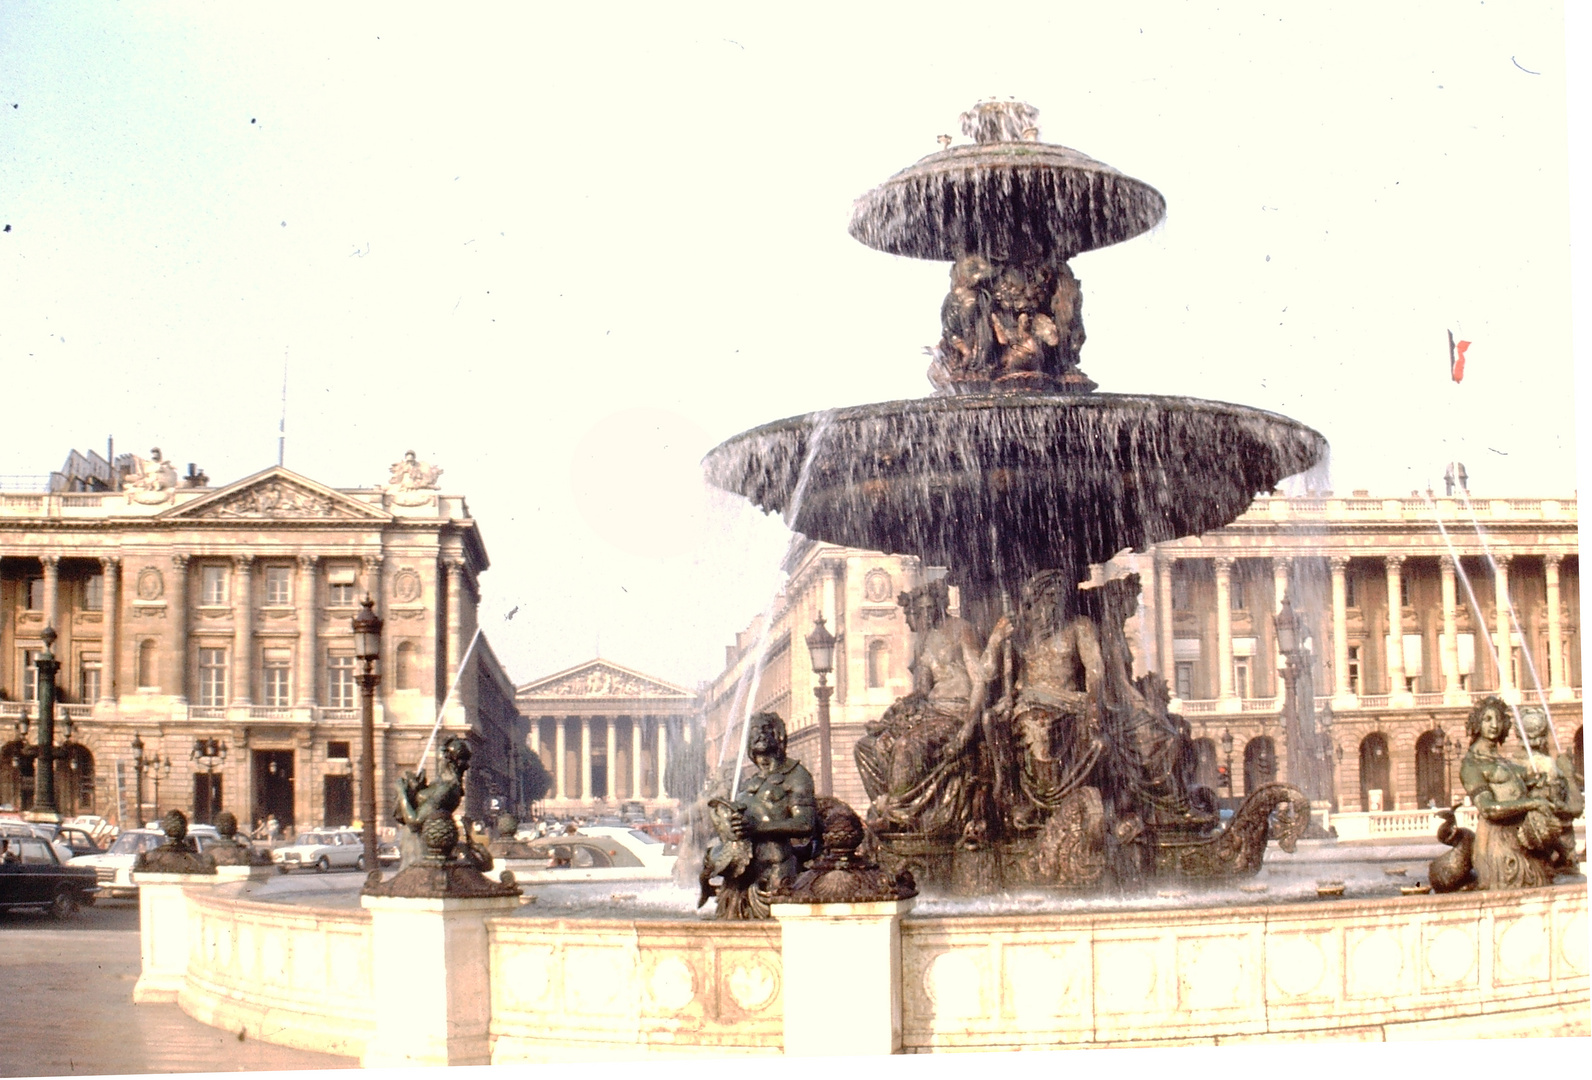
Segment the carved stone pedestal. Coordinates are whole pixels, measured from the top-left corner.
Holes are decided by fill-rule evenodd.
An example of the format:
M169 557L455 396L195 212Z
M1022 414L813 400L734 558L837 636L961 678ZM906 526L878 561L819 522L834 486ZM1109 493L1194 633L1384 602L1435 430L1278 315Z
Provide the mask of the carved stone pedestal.
M901 1050L902 1011L900 921L915 899L847 904L772 904L772 916L781 923L784 973L784 1049L788 1056L895 1054Z
M490 1065L488 1034L491 1004L486 918L513 912L519 905L518 895L465 897L402 897L365 895L360 902L372 915L372 976L376 1021L374 1033L361 1059L365 1067Z
M224 880L210 874L185 874L136 872L132 879L139 889L141 972L133 990L133 1002L175 1002L185 983L188 968L190 937L188 921L189 907L185 889L213 890Z

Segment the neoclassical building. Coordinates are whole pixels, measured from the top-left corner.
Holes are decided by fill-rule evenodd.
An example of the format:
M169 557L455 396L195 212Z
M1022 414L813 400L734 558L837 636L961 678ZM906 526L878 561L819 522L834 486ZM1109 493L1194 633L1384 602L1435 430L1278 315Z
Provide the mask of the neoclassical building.
M698 693L682 686L597 658L519 686L516 696L517 709L528 721L529 745L552 781L543 806L552 813L588 811L597 806L617 807L620 802L640 801L647 810L679 806L680 799L694 796L700 786L701 740Z
M1547 708L1566 751L1581 754L1582 699L1577 499L1573 498L1373 497L1361 490L1350 495L1262 496L1229 527L1122 556L1094 570L1095 580L1137 572L1142 588L1134 639L1136 673L1161 672L1196 740L1202 782L1237 799L1259 783L1292 775L1283 729L1286 702L1273 618L1285 594L1304 622L1316 715L1328 725L1326 753L1339 809L1410 808L1457 796L1465 716L1474 700L1489 693ZM804 642L820 612L837 637L831 716L834 792L861 810L866 800L851 752L865 725L911 688L912 637L895 602L896 593L943 574L955 583L955 568L924 568L914 559L807 542L791 554L785 586L768 618L756 620L727 648L726 666L705 692L708 761L733 761L742 720L749 710L772 709L788 719L793 753L813 767L818 759L816 678ZM1493 661L1492 642L1507 643L1502 666Z
M183 807L203 822L224 807L246 822L272 813L288 825L344 824L355 816L360 710L350 621L367 593L385 622L377 716L378 804L385 822L397 771L414 767L476 629L478 577L489 565L481 534L462 497L438 489L435 470L407 457L386 485L335 490L279 466L213 489L201 473L183 481L157 457L52 479L48 490L8 490L0 500L0 806L29 809L36 784L36 662L46 626L56 628L60 695L56 744L71 726L56 776L61 813L95 813L128 824L159 808ZM524 725L513 707L513 686L482 639L444 713L444 732L468 734L477 751L473 801L510 805L525 787ZM142 747L146 769L135 765L135 742ZM140 770L144 779L142 815L137 804Z

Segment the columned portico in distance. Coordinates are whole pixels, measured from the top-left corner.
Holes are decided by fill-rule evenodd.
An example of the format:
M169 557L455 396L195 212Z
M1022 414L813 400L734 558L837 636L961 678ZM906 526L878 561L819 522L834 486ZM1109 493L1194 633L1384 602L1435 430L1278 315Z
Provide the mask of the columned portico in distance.
M680 799L663 794L671 757L689 771L700 769L701 735L697 694L687 688L624 667L604 659L595 659L518 687L515 703L536 734L528 749L542 753L545 767L559 780L545 802L547 813L592 816L595 810L616 814L620 803L639 801L648 810L677 807ZM556 722L557 744L549 761L542 724ZM566 743L566 723L578 722L577 735ZM668 734L669 724L676 724L680 742L671 746ZM593 764L606 762L600 777ZM566 763L573 759L573 774Z

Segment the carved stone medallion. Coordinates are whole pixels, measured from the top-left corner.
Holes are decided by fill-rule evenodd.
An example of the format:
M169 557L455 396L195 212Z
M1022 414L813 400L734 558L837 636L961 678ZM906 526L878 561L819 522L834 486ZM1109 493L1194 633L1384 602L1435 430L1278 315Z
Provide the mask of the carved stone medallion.
M422 589L422 583L419 575L414 569L406 567L397 571L393 577L393 598L402 603L414 602L420 597Z
M163 578L160 570L152 566L146 566L139 572L136 582L136 592L139 599L146 600L155 600L163 597L164 587Z
M881 568L875 568L867 572L864 578L863 589L865 599L872 603L882 603L892 599L893 582L890 574Z

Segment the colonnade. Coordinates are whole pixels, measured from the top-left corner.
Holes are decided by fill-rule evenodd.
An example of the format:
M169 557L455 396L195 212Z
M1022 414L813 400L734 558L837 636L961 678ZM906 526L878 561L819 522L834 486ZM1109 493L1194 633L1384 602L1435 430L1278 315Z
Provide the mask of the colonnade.
M530 750L539 755L553 782L546 798L553 801L590 803L599 797L610 802L622 799L650 799L670 797L665 786L670 749L668 717L644 715L643 716L531 716L530 721ZM596 765L601 768L600 784L596 782ZM571 750L576 751L573 768L570 763ZM623 770L619 766L622 757L628 762Z

